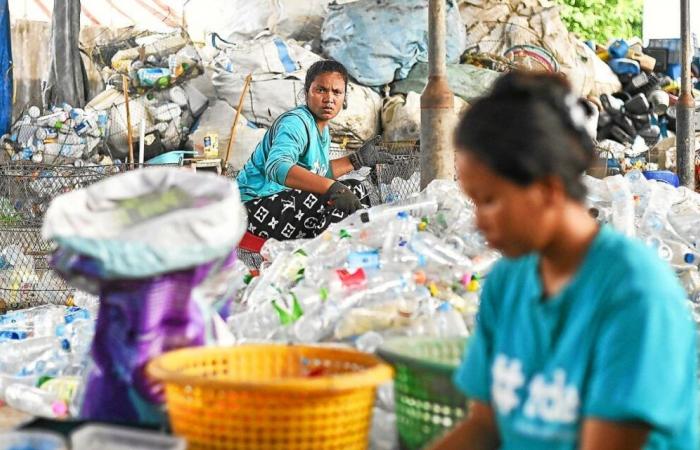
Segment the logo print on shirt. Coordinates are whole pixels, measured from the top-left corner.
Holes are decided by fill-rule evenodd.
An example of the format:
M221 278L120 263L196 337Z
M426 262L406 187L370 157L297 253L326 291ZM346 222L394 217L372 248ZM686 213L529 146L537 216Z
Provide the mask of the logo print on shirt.
M253 217L261 223L264 223L265 218L268 216L269 212L270 211L261 206L256 212Z
M493 381L491 389L493 400L498 411L504 415L508 414L519 405L520 399L516 391L522 387L525 380L523 375L521 362L517 359L510 359L503 355L497 355L491 369Z
M547 422L574 423L578 418L578 413L580 401L578 391L575 386L566 386L566 372L561 369L556 369L553 374L553 382L547 383L543 375L539 374L534 377L529 385L529 397L524 407L524 415L530 418L539 418Z
M307 209L311 209L317 202L317 197L313 194L309 194L305 200L304 200L303 204Z
M292 197L288 199L282 199L282 208L281 212L282 216L289 208L293 211L296 209L296 204L295 199L296 198Z
M293 233L296 229L297 228L292 225L288 223L287 223L281 232L282 235L286 238L291 238L291 237Z

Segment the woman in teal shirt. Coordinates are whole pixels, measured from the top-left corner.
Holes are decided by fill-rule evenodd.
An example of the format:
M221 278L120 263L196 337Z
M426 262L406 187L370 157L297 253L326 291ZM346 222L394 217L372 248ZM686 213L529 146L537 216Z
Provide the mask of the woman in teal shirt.
M483 291L477 325L454 381L471 399L469 417L434 446L433 450L458 449L548 450L689 450L698 447L695 328L686 304L686 295L673 272L652 250L606 226L599 227L584 205L585 189L580 176L594 160L594 142L585 127L590 105L574 97L565 79L553 75L509 73L497 81L491 93L473 104L456 131L457 163L461 186L476 205L476 222L490 244L505 255L489 275Z
M338 222L359 208L369 206L366 190L360 183L351 181L339 182L335 180L355 169L393 162L392 155L378 151L379 137L375 137L350 156L329 161L330 141L329 124L346 106L346 94L348 74L344 66L336 61L324 60L313 64L306 73L305 85L306 105L291 110L278 117L266 133L237 177L240 193L248 212L248 231L263 238L290 239L314 237L334 222Z

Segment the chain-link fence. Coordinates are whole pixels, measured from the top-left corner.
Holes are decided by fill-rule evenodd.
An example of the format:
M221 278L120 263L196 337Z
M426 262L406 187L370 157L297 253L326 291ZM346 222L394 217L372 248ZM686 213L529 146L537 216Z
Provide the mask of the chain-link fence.
M88 186L107 177L125 170L127 166L87 166L83 167L67 166L58 166L25 162L15 162L0 165L0 313L4 310L25 308L45 304L69 304L74 290L49 267L49 259L55 248L54 244L43 239L41 235L42 221L51 201L61 194Z
M49 267L49 257L55 249L53 244L42 239L39 227L23 227L1 226L0 231L0 313L10 310L21 309L47 304L70 305L74 290Z
M101 180L114 173L119 173L122 169L115 166L86 166L82 167L68 166L57 166L41 164L15 162L0 165L0 232L7 227L13 228L22 227L40 227L45 213L51 201L58 195L87 186Z

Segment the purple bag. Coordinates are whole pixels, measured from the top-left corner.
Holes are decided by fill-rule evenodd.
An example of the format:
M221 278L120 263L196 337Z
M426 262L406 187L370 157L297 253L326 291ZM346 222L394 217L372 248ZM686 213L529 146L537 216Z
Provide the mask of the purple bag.
M190 269L139 280L99 280L95 260L64 250L57 250L52 262L57 271L75 285L98 287L100 303L95 335L91 352L94 365L89 371L81 413L82 419L120 422L157 423L163 420L160 405L164 400L161 386L150 381L145 374L145 367L150 360L168 351L180 348L204 345L207 341L207 311L193 299L193 290L217 275L235 272L236 251L231 252L226 258ZM234 293L229 291L218 303L219 311L225 317ZM217 282L225 282L227 277L220 278Z

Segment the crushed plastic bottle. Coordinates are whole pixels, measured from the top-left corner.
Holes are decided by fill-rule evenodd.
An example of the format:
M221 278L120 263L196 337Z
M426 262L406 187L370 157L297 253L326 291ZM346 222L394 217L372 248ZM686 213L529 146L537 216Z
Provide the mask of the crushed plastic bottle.
M50 392L29 386L18 384L13 384L6 389L5 394L5 402L10 406L20 411L30 414L47 418L63 418L67 416L68 412L68 404L58 396Z

